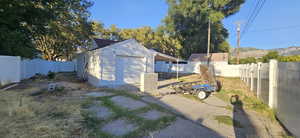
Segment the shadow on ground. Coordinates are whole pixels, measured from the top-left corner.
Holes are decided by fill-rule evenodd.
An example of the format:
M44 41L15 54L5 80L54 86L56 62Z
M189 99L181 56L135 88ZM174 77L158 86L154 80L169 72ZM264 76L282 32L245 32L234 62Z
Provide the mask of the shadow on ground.
M255 128L248 116L244 109L243 104L243 103L240 99L238 95L234 95L230 98L230 102L233 106L233 123L235 135L236 138L240 138L244 137L249 138L254 138L259 137ZM243 131L240 130L243 129Z

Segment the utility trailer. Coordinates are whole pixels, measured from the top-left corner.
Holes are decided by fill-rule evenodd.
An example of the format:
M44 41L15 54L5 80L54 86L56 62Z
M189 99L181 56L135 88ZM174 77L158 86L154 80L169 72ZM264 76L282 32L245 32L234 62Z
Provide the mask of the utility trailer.
M178 82L169 86L170 88L174 90L175 91L170 93L173 94L180 94L178 93L195 95L202 100L208 97L211 93L219 91L221 88L221 83L215 79L215 77L213 67L210 67L210 68L204 65L200 65L200 78L198 78L204 81L185 82Z

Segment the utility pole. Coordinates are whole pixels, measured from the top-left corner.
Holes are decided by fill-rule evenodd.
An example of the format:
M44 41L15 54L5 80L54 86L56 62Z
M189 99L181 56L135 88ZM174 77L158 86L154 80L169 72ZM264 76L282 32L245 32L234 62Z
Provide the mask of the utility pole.
M208 19L208 35L207 48L207 59L209 57L210 49L210 40L211 30L210 23L210 19Z
M240 24L238 21L237 26L237 64L239 64L240 54L239 56L240 52L239 54L240 42Z
M208 8L208 34L207 49L207 63L209 67L209 62L210 58L209 53L210 55L210 46L211 32L211 20L209 19L210 11ZM209 4L211 4L209 0L208 3L208 7L209 9L211 5Z

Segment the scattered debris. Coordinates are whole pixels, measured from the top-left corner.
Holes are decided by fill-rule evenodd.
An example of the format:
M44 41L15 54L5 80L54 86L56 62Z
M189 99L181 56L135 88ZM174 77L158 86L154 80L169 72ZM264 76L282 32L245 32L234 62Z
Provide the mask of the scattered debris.
M55 90L57 86L57 84L55 83L50 83L48 86L48 90L47 88L48 92L52 92L55 91Z
M5 91L14 87L18 85L18 83L11 83L13 84L6 85L1 88L3 89L0 89L0 91Z

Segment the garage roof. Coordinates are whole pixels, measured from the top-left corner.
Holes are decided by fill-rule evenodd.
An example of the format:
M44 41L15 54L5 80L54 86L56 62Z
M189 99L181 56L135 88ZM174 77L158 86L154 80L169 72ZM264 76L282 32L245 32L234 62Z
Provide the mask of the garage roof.
M106 39L94 39L95 43L96 41L97 47L90 50L100 49L98 48L103 48L112 44L114 44L119 42L121 41L117 41Z
M170 61L175 62L179 59L162 53L156 51L152 49L150 49L151 51L155 53L155 60L158 61ZM93 49L90 50L93 50L106 47L116 43L120 42L122 41L117 41L105 39L94 39L97 45L97 47ZM182 61L181 59L180 61Z

